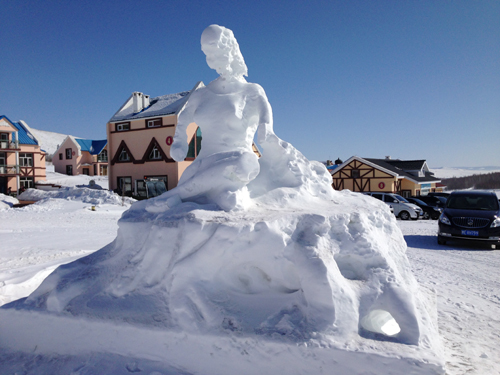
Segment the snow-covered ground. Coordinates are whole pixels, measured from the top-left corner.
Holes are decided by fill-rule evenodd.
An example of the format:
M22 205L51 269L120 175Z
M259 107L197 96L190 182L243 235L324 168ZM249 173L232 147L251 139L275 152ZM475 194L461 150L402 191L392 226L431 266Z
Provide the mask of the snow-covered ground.
M54 171L54 165L51 163L47 163L46 168L46 182L49 184L53 184L62 186L67 187L72 187L80 185L88 185L92 179L95 183L95 184L107 190L109 187L108 180L108 176L91 176L83 175L69 176L65 174L58 173Z
M498 345L500 338L500 279L498 271L500 264L500 251L489 251L484 247L454 244L450 246L439 246L436 241L437 221L403 221L397 220L408 244L407 254L418 281L424 286L434 289L437 295L438 319L440 333L444 341L448 375L471 374L500 374L500 359ZM48 199L36 205L20 209L0 209L0 244L0 304L29 295L55 267L98 250L116 237L117 221L126 208L119 205L99 205L95 211L90 211L90 205L78 200ZM112 373L114 368L121 365L124 373L142 370L146 373L194 373L189 369L179 370L174 363L160 363L161 349L148 345L146 340L142 345L150 362L142 362L140 369L134 361L118 355L94 355L94 360L100 363ZM31 357L5 349L5 343L0 340L4 349L0 349L0 373L15 373L21 371L31 374L46 373L41 369L49 365L42 360L38 363ZM129 340L139 332L133 328L122 332L121 342L114 342L117 347L130 350ZM169 340L162 339L166 345L189 339L185 335L173 334ZM100 323L88 327L89 331L102 332L115 328ZM36 324L50 324L49 320L29 322L29 312L24 330L35 329ZM223 337L213 337L214 350L226 350L219 345L228 344ZM83 337L81 342L72 343L75 348L95 345L95 350L99 350L101 343L84 343ZM74 322L62 320L58 323L70 330ZM160 339L152 330L148 333L153 343ZM251 356L245 355L245 367L251 362ZM244 345L236 340L230 345ZM290 350L276 346L273 350ZM68 357L58 358L63 363Z

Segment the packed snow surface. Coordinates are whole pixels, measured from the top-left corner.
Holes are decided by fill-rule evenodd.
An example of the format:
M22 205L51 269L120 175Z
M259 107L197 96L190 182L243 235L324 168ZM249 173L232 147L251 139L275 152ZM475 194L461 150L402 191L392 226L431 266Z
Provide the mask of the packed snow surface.
M170 156L180 161L187 152L186 127L195 121L204 135L201 153L182 176L177 187L156 198L135 203L121 216L117 239L98 251L55 269L29 297L5 305L1 312L2 328L0 345L6 348L15 368L20 352L28 358L36 351L47 371L73 371L76 363L94 366L105 357L124 372L152 371L215 374L331 373L346 374L441 374L443 370L442 349L435 316L435 294L419 286L411 271L403 236L387 206L376 199L347 191L334 192L329 173L322 164L308 161L296 148L274 135L271 108L263 88L244 79L247 69L232 31L213 24L203 32L201 41L208 65L222 76L191 94L180 114ZM251 150L255 132L263 153L259 160ZM77 189L67 189L67 194L85 202ZM76 334L79 340L72 340L68 332Z

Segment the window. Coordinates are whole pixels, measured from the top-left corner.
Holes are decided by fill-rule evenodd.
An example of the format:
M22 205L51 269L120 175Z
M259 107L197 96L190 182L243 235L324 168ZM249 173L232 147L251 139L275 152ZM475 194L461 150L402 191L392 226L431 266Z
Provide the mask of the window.
M118 160L123 162L128 161L130 161L130 156L126 150L124 149L122 149L119 155L119 156Z
M105 149L103 150L102 150L100 154L98 156L98 162L108 162L108 157L107 150Z
M83 168L82 170L82 174L85 175L87 175L88 177L89 173L89 168Z
M162 118L154 118L156 119L152 119L146 120L146 125L148 128L157 127L163 126L162 125Z
M72 159L72 149L70 148L66 148L66 159Z
M100 165L100 175L103 176L107 176L107 165Z
M128 122L124 123L120 123L115 125L116 132L117 131L126 131L130 130L130 123Z
M35 187L34 186L34 182L33 177L20 177L20 187L26 189Z
M73 175L73 166L71 165L67 165L66 168L66 174L69 175Z
M131 192L132 190L132 178L130 177L117 177L118 187L119 190L123 193Z
M63 160L63 154L61 153L59 153L59 160Z
M193 137L189 145L188 153L187 154L186 158L196 158L198 155L201 149L202 136L200 128L198 128L196 132L196 133L195 137Z
M372 194L372 197L377 198L375 199L383 200L383 198L382 194Z
M354 178L360 178L360 170L358 169L354 169L352 170L351 171L351 177Z
M94 176L97 175L97 164L94 164L93 167L93 174Z
M0 140L4 141L8 141L9 139L9 134L7 133L0 133Z
M151 151L149 155L149 160L162 160L162 155L161 155L159 150L157 146L155 145Z
M29 153L20 153L19 156L19 165L23 167L32 167L33 165L33 154Z

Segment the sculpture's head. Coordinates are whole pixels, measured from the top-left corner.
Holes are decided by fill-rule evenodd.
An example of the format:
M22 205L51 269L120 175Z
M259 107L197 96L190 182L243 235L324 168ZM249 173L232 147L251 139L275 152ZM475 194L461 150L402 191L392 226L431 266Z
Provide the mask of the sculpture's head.
M247 76L248 70L236 39L232 31L224 27L217 25L211 25L203 31L201 38L201 47L206 56L206 60L209 67L217 71L223 77L232 77L243 80L243 76Z

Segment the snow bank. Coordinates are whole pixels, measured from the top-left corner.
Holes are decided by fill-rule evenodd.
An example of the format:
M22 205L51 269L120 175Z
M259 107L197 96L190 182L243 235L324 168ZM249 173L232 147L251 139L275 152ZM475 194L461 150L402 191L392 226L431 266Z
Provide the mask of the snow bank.
M15 198L11 196L2 194L0 192L0 210L12 208L12 206L19 203L18 199Z
M120 205L124 204L131 205L135 200L128 197L122 197L113 192L106 190L101 190L83 187L67 187L52 191L47 191L36 189L29 189L24 192L18 197L20 200L33 201L40 201L48 199L57 199L76 200L95 205L107 204Z

